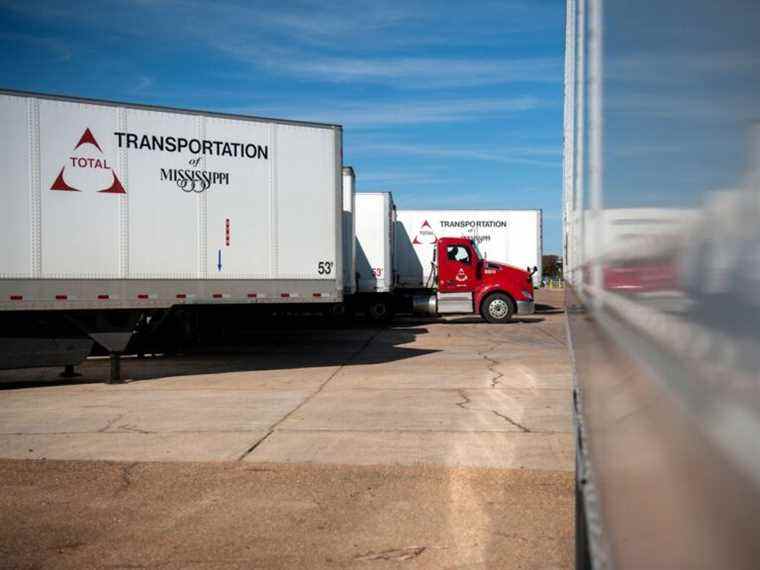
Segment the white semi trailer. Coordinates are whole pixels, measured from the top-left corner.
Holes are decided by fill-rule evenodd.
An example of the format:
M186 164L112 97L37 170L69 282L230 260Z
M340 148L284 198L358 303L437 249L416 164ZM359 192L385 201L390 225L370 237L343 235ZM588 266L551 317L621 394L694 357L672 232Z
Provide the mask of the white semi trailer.
M356 293L357 289L356 264L356 255L357 245L355 237L356 233L356 212L355 173L353 167L347 166L343 168L342 182L343 186L343 220L342 231L343 253L343 269L344 295L350 295Z
M14 352L11 364L19 365L19 339L54 335L56 327L77 329L115 353L124 350L139 319L179 306L232 304L267 305L342 303L344 290L351 291L351 279L344 280L343 258L342 131L341 126L172 109L7 91L0 91L2 202L0 218L0 318ZM31 342L27 356L32 359L37 350Z
M355 240L356 294L352 300L352 308L365 311L371 320L383 320L390 317L395 305L393 297L396 284L395 255L396 209L391 192L363 192L355 194Z

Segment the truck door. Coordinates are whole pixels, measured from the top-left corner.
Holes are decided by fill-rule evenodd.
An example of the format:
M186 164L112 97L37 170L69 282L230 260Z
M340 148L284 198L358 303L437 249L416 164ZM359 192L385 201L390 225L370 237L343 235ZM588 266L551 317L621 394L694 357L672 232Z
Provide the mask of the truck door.
M471 247L462 243L447 243L440 246L438 251L439 291L443 293L472 292L476 286L476 272L477 258Z

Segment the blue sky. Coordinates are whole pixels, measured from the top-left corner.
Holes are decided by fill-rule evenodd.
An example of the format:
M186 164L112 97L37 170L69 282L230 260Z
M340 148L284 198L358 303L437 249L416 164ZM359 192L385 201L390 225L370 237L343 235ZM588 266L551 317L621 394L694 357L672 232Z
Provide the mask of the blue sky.
M543 208L545 224L545 253L559 253L561 246L562 62L564 42L564 1L446 2L206 2L191 0L132 0L85 2L48 2L0 0L0 84L7 88L258 115L332 122L344 125L344 163L356 167L358 190L391 190L399 208Z

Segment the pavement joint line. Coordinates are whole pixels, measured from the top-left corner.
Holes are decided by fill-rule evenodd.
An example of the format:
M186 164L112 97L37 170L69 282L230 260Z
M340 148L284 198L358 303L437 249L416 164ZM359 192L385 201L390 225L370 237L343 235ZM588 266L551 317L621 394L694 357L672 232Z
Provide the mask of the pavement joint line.
M258 440L238 458L238 461L242 461L256 450L263 442L269 438L280 425L315 397L322 392L329 382L335 378L344 368L348 364L356 358L382 333L384 329L380 328L372 335L344 362L323 382L319 385L317 389L271 426L266 434Z
M386 387L380 388L361 386L340 387L335 391L397 391L401 392L408 391L447 392L465 390L469 392L474 391L492 391L493 389L508 390L513 393L521 390L525 392L548 391L567 391L567 387L548 387L528 388L507 385L501 388L497 388L482 386L469 386L442 388L430 388L421 384L421 386L399 387Z
M179 431L157 432L114 431L106 432L51 432L31 433L27 432L5 433L0 433L0 437L35 437L89 435L132 435L137 436L154 435L163 437L167 436L192 434L199 435L221 435L255 433L261 430L242 430L240 431ZM276 431L283 433L312 433L316 432L333 433L452 433L472 434L487 433L520 433L495 429L489 430L463 430L441 429L388 429L384 428L372 429L340 428L327 428L316 427L312 428L281 428ZM555 434L572 433L572 431L542 430L530 430L522 433L539 434Z
M326 428L282 428L277 431L283 433L312 433L316 432L325 433L409 433L422 434L429 433L434 434L438 433L461 434L504 434L521 435L525 434L536 435L550 435L563 434L572 435L572 429L566 432L553 430L530 430L517 432L513 431L494 430L462 430L440 429L358 429Z
M54 436L77 435L96 435L100 434L107 435L123 435L127 434L142 435L157 435L162 436L176 434L235 434L256 433L266 429L263 425L261 429L222 430L183 430L156 432L141 430L127 429L122 431L116 430L104 432L99 430L93 431L46 432L0 432L0 437L11 436Z

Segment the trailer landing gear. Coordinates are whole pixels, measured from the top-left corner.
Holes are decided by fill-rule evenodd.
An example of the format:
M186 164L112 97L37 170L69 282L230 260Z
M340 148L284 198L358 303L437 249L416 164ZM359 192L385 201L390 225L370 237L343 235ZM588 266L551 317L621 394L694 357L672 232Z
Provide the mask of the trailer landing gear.
M120 362L121 353L117 352L110 352L110 376L107 384L120 384L124 383L121 377L121 360Z
M74 370L74 365L70 364L66 364L63 371L59 375L60 378L74 378L82 376Z

